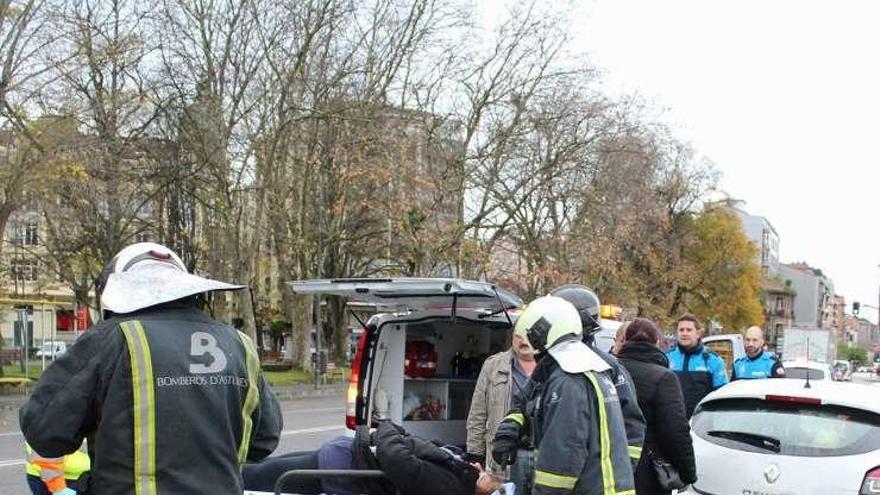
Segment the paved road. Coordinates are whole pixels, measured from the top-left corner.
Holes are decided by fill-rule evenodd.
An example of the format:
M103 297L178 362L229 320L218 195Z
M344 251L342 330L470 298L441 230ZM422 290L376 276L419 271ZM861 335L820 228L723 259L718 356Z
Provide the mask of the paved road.
M281 406L284 417L284 428L281 441L277 452L286 452L291 450L314 449L333 437L343 434L344 430L345 400L344 395L330 397L310 398L282 402ZM0 404L0 495L30 495L24 477L23 449L22 445L23 439L18 429L17 405Z

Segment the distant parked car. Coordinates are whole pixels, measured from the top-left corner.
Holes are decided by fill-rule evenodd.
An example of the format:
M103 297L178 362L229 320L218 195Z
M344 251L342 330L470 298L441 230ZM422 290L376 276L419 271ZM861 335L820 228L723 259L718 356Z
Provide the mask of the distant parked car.
M63 341L48 341L43 343L36 353L36 357L40 358L44 357L53 358L61 357L67 350L67 343Z
M834 377L835 381L852 381L852 368L849 362L844 360L836 360L833 365Z

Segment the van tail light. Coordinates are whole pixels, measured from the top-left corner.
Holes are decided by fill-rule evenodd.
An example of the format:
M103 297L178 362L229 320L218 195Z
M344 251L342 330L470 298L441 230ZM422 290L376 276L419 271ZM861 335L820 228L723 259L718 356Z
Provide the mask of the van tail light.
M880 465L867 472L863 481L859 495L875 495L880 494Z
M357 347L348 382L346 416L346 427L353 430L357 427L357 405L360 391L361 369L367 341L369 334L369 329L365 329L358 341Z
M781 402L793 404L818 405L822 405L821 399L816 398L792 396L776 395L766 395L765 400L769 402Z

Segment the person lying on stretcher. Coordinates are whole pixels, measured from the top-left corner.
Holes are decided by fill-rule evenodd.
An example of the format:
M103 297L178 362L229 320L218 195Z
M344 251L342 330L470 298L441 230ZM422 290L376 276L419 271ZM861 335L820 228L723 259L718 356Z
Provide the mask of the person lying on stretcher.
M408 434L400 427L388 421L381 421L367 439L365 432L359 431L356 438L339 437L324 444L316 451L296 452L270 457L257 464L246 464L243 470L244 486L247 491L273 491L277 480L286 471L302 469L378 469L384 472L388 481L336 479L291 479L283 488L284 493L354 495L365 493L372 495L393 495L396 489L403 495L488 495L503 489L503 480L483 470L479 464L466 462L460 449L436 444Z

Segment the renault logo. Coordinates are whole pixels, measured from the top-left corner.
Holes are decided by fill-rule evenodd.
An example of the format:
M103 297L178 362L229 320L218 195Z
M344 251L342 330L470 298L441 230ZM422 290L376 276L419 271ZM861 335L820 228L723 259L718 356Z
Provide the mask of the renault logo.
M764 470L764 476L767 482L771 484L778 480L780 476L781 472L777 464L774 463L767 466Z

